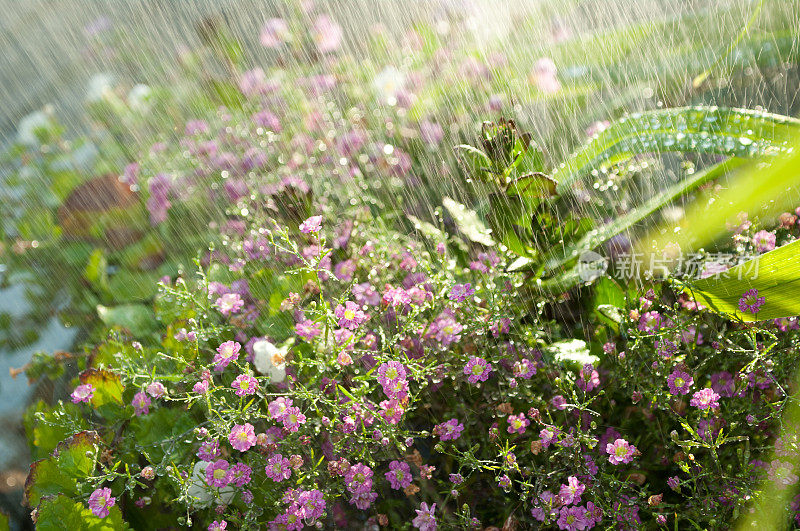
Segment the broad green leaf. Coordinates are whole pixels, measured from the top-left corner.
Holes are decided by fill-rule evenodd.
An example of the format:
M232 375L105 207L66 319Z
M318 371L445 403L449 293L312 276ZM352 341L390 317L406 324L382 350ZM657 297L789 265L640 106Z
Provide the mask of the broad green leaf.
M480 221L476 213L465 206L448 197L443 197L443 204L452 217L458 228L469 240L488 246L493 246L494 242L487 229L484 224Z
M737 177L729 182L727 187L712 204L698 204L687 210L680 233L675 234L670 226L655 227L647 237L641 240L656 249L663 249L669 244L678 244L685 252L690 248L697 248L707 245L729 231L727 224L742 212L759 216L762 220L777 215L782 211L794 209L800 198L800 134L798 134L785 154L753 162L740 170ZM639 251L648 252L647 248Z
M104 369L91 368L82 372L79 377L81 384L91 384L94 388L94 393L90 403L94 406L98 408L106 404L123 404L122 393L124 389L120 376L108 370Z
M742 166L744 162L737 159L732 159L707 168L680 182L675 184L628 213L616 219L612 222L588 233L581 240L564 248L553 248L544 259L545 270L553 270L579 257L581 253L589 251L604 243L615 236L626 231L681 196L688 193L736 168Z
M70 530L93 531L117 531L131 528L124 521L118 505L114 505L109 511L109 515L102 519L94 516L89 508L83 504L75 501L66 496L60 494L43 498L37 508L34 522L38 531L57 531Z
M557 342L552 344L545 348L545 351L551 354L555 360L567 363L576 364L581 367L586 364L593 364L598 362L599 358L591 354L587 345L584 341L576 339L570 339Z
M153 331L157 325L153 311L149 307L139 304L124 304L113 307L109 307L101 305L97 306L98 315L105 325L112 327L121 327L128 330L135 336L139 337L147 334Z
M413 215L407 214L408 219L412 222L414 229L419 231L433 243L436 244L447 241L447 235L431 223L419 219Z
M108 267L107 261L102 249L98 248L91 253L84 271L84 276L100 293L109 293L109 284L107 271Z
M454 152L457 159L468 176L475 177L484 178L484 174L488 169L492 167L492 163L488 156L481 150L472 146L464 144L454 146Z
M569 189L577 180L602 166L622 162L637 154L652 152L678 152L713 153L742 158L752 158L766 154L775 154L787 148L792 136L800 130L800 121L790 117L750 110L712 107L686 107L671 109L650 111L623 117L573 154L553 175L559 181L558 190L561 194Z
M108 283L110 292L115 302L121 303L122 302L145 301L152 299L157 290L158 277L153 273L148 273L140 271L133 271L125 269L121 269L114 274L110 279Z
M25 503L29 506L36 506L42 497L55 494L61 493L71 496L77 494L77 483L90 474L94 467L94 455L97 449L96 445L98 441L96 433L83 431L76 434L60 443L50 457L35 462L31 465L28 477L25 484Z
M735 318L748 322L794 316L800 315L800 240L764 254L754 259L727 270L717 278L709 278L687 282L680 285L699 303L718 313L731 315ZM758 289L758 297L765 297L765 302L756 314L740 311L738 305L743 293L751 289Z
M192 415L181 409L155 408L149 414L136 417L131 423L129 436L134 438L137 444L146 451L151 461L160 462L164 457L166 451L173 447L173 440L190 431L196 422Z

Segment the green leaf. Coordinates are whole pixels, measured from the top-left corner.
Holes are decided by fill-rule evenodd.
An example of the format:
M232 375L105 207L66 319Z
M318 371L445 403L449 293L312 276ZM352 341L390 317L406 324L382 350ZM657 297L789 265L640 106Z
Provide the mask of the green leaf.
M454 152L458 161L467 175L471 177L477 177L483 179L487 169L492 168L492 163L488 156L481 150L472 146L464 144L454 146Z
M558 188L559 194L569 190L575 182L595 169L627 160L637 154L653 152L678 152L713 153L749 159L766 154L773 154L784 150L792 136L800 130L800 121L790 117L750 110L712 107L686 107L651 111L623 117L572 155L553 175L559 182Z
M443 197L443 204L453 219L456 225L463 235L470 240L477 243L488 246L493 246L494 242L487 228L479 219L477 215L474 211L467 209L465 205L457 202L449 197Z
M91 368L82 372L79 377L81 384L90 384L94 387L94 391L91 403L94 407L98 408L106 404L123 404L122 394L124 389L120 376L108 370L104 369Z
M732 268L721 274L721 278L710 278L686 282L679 285L699 303L718 313L730 315L747 322L780 318L800 315L800 239ZM765 297L765 303L756 314L739 311L738 304L743 292L757 288L759 297Z
M114 301L121 302L146 301L152 299L157 290L158 276L154 273L149 273L138 271L132 271L125 269L121 269L112 276L109 281L109 289Z
M567 363L576 364L581 367L586 364L593 364L598 362L599 358L591 354L585 341L574 339L570 339L554 343L545 348L545 351L551 354L555 360Z
M107 272L108 264L102 249L98 248L91 253L84 271L84 276L100 293L109 293L109 284Z
M589 231L581 240L565 247L551 249L543 259L546 270L551 271L579 257L582 253L590 251L619 234L628 230L671 202L730 171L743 165L744 161L733 159L715 165L701 171L661 192L643 204L599 229Z
M192 429L198 422L191 415L180 409L155 408L147 415L137 417L131 423L131 432L127 435L133 437L137 445L144 448L152 462L160 462L168 450L173 447L173 441Z
M97 306L98 315L105 325L112 327L121 327L128 330L135 336L139 337L154 331L157 325L153 311L147 306L139 304L124 304L113 307L109 307L101 305Z
M39 459L49 456L59 443L67 437L72 431L68 428L61 425L66 424L80 428L88 426L82 415L79 406L68 402L52 407L48 406L44 401L40 400L26 411L24 418L24 424L28 440L31 446L33 457Z
M109 515L102 519L94 516L89 508L78 502L74 501L66 496L60 494L43 498L37 508L34 522L38 531L62 531L66 529L86 531L117 531L131 528L124 521L118 505L114 505L109 511Z
M420 232L434 244L445 242L447 238L446 234L432 224L407 213L407 218L412 222L414 229Z
M95 432L84 431L76 434L60 443L50 457L34 462L31 466L25 485L24 499L28 506L38 505L40 500L45 496L62 493L71 496L76 495L78 481L82 480L88 476L94 468L94 458L99 440Z

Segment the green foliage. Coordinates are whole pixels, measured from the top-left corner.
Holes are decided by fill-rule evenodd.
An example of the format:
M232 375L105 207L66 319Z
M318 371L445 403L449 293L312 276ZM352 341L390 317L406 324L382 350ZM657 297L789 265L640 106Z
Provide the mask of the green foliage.
M699 303L718 313L729 315L733 318L750 322L758 320L775 319L800 315L800 241L795 241L731 268L719 275L722 278L709 278L685 282L684 289ZM765 297L765 303L756 314L739 311L738 304L743 293L750 289L757 289L759 297Z
M766 154L775 154L788 148L791 140L800 130L800 121L790 117L750 110L712 107L685 107L636 113L616 121L585 146L574 153L556 169L553 177L559 181L558 190L561 194L568 190L582 177L605 166L621 163L638 154L656 152L710 153L742 158L752 158Z
M142 304L124 304L113 307L109 307L101 305L97 305L97 312L99 317L106 326L113 327L118 327L131 331L134 335L139 336L145 335L155 329L156 324L155 317L152 310L148 307Z
M59 494L74 496L79 493L79 483L86 479L95 466L98 438L95 432L84 431L76 434L59 443L50 457L33 462L25 488L25 500L28 505L37 506L43 497Z
M61 531L65 529L87 531L116 531L130 529L129 525L123 521L122 514L118 506L110 508L109 515L105 518L101 519L93 515L90 510L83 505L62 494L43 497L36 510L34 520L37 530L44 531Z

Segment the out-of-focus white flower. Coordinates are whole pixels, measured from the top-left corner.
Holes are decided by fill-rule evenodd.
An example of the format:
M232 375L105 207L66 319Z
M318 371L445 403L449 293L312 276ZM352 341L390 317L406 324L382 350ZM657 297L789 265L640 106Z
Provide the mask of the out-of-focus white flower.
M39 140L35 134L37 130L50 128L51 124L51 119L47 109L41 111L37 111L27 115L20 120L17 129L17 141L22 144L30 146L34 146L39 144Z
M187 494L195 500L192 503L194 507L207 507L214 498L214 491L218 491L219 495L217 503L221 505L227 505L232 501L234 494L234 487L231 485L218 489L207 484L205 471L210 462L198 461L195 465L189 483Z
M90 79L87 87L86 100L89 102L95 102L104 98L107 93L111 91L114 79L114 75L107 73L97 73Z
M253 352L254 354L253 363L257 371L270 377L271 382L276 383L283 382L286 376L285 360L288 350L288 346L278 347L266 340L258 340L253 345Z
M127 99L130 107L134 110L142 112L148 111L151 106L152 89L148 86L144 84L137 84L128 92Z
M380 99L391 104L396 102L396 94L404 87L406 80L406 76L399 70L392 66L388 66L383 70L377 74L373 81L373 85L378 93Z

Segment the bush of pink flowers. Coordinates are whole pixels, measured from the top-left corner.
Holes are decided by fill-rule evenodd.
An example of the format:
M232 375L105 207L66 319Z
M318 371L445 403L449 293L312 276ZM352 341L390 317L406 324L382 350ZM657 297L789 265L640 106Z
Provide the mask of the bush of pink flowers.
M323 206L313 217L289 222L263 213L193 270L161 280L155 306L157 331L135 337L119 326L85 352L69 400L50 407L40 404L28 419L28 428L43 458L33 465L25 496L39 523L63 513L87 523L102 520L138 528L192 527L197 529L412 528L427 530L460 528L551 529L654 528L687 523L715 528L736 517L768 478L787 488L798 482L795 439L777 423L798 358L796 319L745 326L714 315L674 292L669 284L655 282L623 295L622 319L611 323L592 310L592 292L579 291L547 308L521 275L507 272L504 254L468 244L442 230L414 238L386 228L363 206L340 213ZM570 318L565 310L578 304L590 305L580 319ZM770 304L748 292L742 305Z

